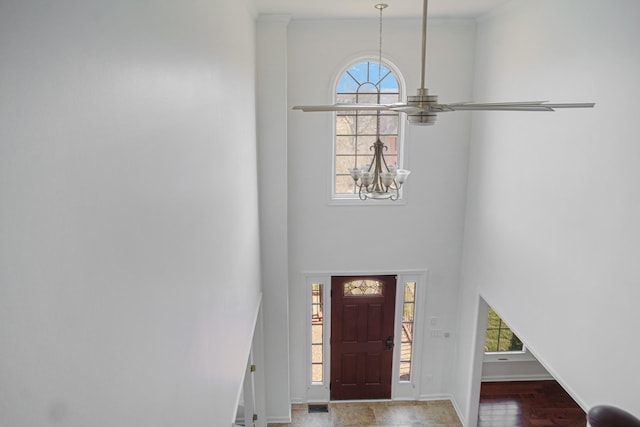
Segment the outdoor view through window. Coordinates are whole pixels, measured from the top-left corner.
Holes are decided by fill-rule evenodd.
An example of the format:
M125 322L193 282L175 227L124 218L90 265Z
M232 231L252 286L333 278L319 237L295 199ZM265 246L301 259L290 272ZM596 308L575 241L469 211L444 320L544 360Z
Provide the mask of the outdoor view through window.
M336 122L334 178L333 193L335 198L352 198L358 191L348 169L371 163L373 153L372 148L378 134L387 148L384 154L387 163L398 165L399 142L399 113L390 111L384 111L379 113L375 111L341 111L336 113ZM336 103L344 103L388 104L400 101L398 78L389 68L374 61L365 61L353 65L343 73L338 81L336 89Z
M494 352L520 352L524 351L524 345L521 341L502 320L491 307L489 307L487 329L486 328L485 352L489 353Z

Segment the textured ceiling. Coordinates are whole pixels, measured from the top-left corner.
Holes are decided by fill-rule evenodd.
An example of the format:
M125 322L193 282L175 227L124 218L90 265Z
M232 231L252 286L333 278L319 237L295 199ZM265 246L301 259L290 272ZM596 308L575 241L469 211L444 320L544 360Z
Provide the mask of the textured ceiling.
M284 14L289 15L294 19L353 18L363 18L378 17L378 12L374 6L378 3L386 3L390 6L384 12L384 17L420 17L422 13L422 0L416 0L279 0L256 0L256 4L259 14ZM474 18L486 13L500 5L506 3L511 0L430 0L428 5L429 17L444 18Z

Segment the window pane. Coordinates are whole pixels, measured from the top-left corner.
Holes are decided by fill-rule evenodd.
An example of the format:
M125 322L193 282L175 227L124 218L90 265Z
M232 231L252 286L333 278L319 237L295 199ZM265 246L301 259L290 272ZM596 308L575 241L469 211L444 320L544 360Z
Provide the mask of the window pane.
M494 312L492 308L489 308L489 310L487 328L499 328L500 324L501 324L501 320L498 315Z
M338 92L355 92L358 87L358 82L348 73L344 73L341 77L338 83Z
M380 134L397 134L398 130L398 116L396 115L393 116L389 115L380 115Z
M336 135L355 135L356 131L356 123L355 116L336 116Z
M397 155L397 136L381 136L381 139L384 144L388 147L387 151L385 153L385 157L387 157L391 155Z
M498 338L499 330L495 329L487 329L485 343L485 352L493 352L498 351Z
M389 71L385 69L385 71L387 71L382 79L379 84L382 90L387 91L397 91L398 89L398 85L396 80L393 76Z
M372 82L364 82L358 89L358 94L360 95L364 95L368 96L372 95L377 102L378 90L378 89L376 85ZM370 101L359 101L362 102L366 102L368 103Z
M312 363L322 363L323 357L323 348L322 344L318 344L320 345L312 345Z
M313 323L312 326L312 343L315 344L322 344L322 337L323 327L322 323Z
M351 93L338 93L336 96L336 103L345 103L350 104L357 103L357 93L353 92ZM337 113L340 114L342 113Z
M336 136L336 155L348 154L352 154L355 152L355 148L356 138L353 136Z
M356 149L358 154L364 158L366 158L366 162L363 160L362 164L366 163L370 163L373 155L373 150L372 146L376 141L376 136L359 136L357 139Z
M512 334L510 330L506 329L501 329L499 333L499 346L498 351L508 351L511 338Z
M405 283L404 292L404 301L405 303L414 302L415 300L415 282L407 282L409 283Z
M348 75L352 76L353 80L359 82L364 82L368 80L369 70L369 62L361 62L363 63L354 64L347 72Z
M396 92L397 93L387 93L389 94L382 93L380 98L381 104L390 104L395 103L400 101L399 96L400 95Z
M353 168L357 165L356 160L356 155L350 156L342 155L336 157L336 174L343 175L349 175L349 168ZM348 179L351 179L350 175Z
M512 333L511 339L510 340L509 351L524 351L524 345L520 339L514 334Z
M352 194L356 192L356 188L353 179L349 176L337 176L335 184L336 185L335 192L338 194L344 193L347 194Z
M321 364L313 364L312 367L312 382L317 383L322 383L323 381L323 365Z
M400 362L400 381L410 381L411 366L411 362L409 361L407 362Z
M357 103L372 104L377 104L378 102L378 97L377 93L367 93L359 92L358 95L357 99Z
M411 361L412 347L412 342L405 342L407 343L402 343L401 348L401 361Z
M393 155L395 156L385 156L386 158L387 165L397 165L397 156Z
M407 338L409 342L412 340L413 334L413 305L410 305L411 311L410 315L405 315L404 317L405 321L403 321L402 325L405 333L407 334ZM407 309L407 304L405 304L405 312ZM404 340L404 335L403 338Z
M377 117L374 115L365 115L359 114L357 122L357 131L358 135L371 135L375 136L377 127Z

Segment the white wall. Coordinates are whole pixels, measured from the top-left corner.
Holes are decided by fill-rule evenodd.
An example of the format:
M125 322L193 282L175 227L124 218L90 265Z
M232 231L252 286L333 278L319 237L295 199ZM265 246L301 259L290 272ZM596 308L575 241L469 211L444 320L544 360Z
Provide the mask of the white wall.
M476 100L483 101L546 99L557 101L596 101L596 109L548 113L476 113L473 124L463 282L459 352L456 368L459 375L455 391L456 399L473 420L474 399L466 380L472 376L474 323L480 294L497 310L547 368L586 409L597 404L614 404L640 416L636 390L640 380L637 357L640 344L637 339L640 264L637 257L640 252L640 147L637 136L637 100L640 96L640 46L637 42L640 5L637 1L554 0L533 2L516 0L479 23L477 55Z
M426 311L426 318L437 317L439 328L446 330L454 327L461 255L469 128L469 114L441 115L437 127L407 127L406 138L407 166L412 172L406 188L406 204L389 202L389 206L371 206L364 202L358 206L330 206L332 123L332 114L290 111L288 136L289 176L289 288L291 339L291 396L294 401L305 401L307 393L306 337L305 272L338 273L397 272L403 270L429 270L426 307L417 308ZM332 81L343 66L360 55L376 54L378 45L378 26L376 19L356 21L292 21L288 28L289 58L288 105L331 103ZM474 23L466 21L438 21L430 25L428 74L427 82L433 94L440 94L443 103L470 99L472 86ZM397 65L405 77L409 94L414 94L419 84L420 70L420 20L389 20L383 23L383 55ZM453 350L451 338L427 339L422 367L422 378L417 382L422 396L445 395L449 390L450 362Z
M0 422L7 426L230 426L247 357L260 291L255 140L254 22L245 2L157 1L56 1L6 0L0 4Z

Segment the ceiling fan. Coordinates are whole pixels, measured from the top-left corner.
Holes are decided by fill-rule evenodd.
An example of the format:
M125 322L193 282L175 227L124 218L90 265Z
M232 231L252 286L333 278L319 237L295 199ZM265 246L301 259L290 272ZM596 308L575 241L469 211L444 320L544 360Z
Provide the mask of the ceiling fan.
M427 18L428 0L423 0L422 29L421 85L415 96L408 96L406 103L380 104L357 104L341 103L330 105L293 106L293 110L301 110L305 112L348 111L362 110L377 111L393 111L405 113L410 124L430 125L436 122L437 113L453 111L553 111L558 108L589 108L594 107L595 103L549 103L545 101L508 102L496 103L462 103L442 104L438 103L436 95L429 95L428 90L425 86L426 60Z

